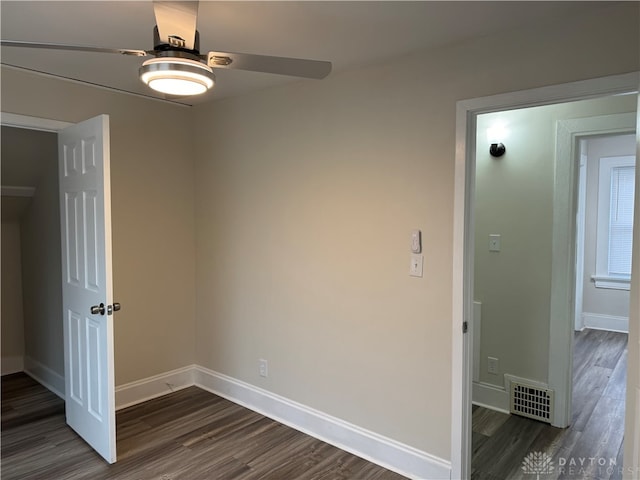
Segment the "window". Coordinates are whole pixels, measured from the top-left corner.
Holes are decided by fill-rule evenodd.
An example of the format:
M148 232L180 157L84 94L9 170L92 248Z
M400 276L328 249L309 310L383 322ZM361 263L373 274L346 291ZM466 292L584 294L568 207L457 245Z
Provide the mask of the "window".
M620 289L629 290L631 271L635 176L635 157L631 156L601 157L599 167L597 233L596 244L596 273L593 277L596 287L601 288Z

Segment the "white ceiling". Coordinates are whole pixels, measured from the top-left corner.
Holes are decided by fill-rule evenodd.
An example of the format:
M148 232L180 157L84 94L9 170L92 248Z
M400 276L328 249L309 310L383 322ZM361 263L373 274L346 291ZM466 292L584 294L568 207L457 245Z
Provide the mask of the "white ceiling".
M575 1L563 2L522 2L440 1L436 2L362 1L351 2L335 1L287 1L283 2L263 1L200 1L198 21L202 52L213 50L305 58L332 61L334 72L381 62L410 53L493 33L497 30L515 29L534 22L556 22L563 17L602 7L610 2ZM2 39L41 42L61 43L148 50L153 48L152 33L155 22L152 3L135 1L2 1L0 5ZM137 70L144 59L119 55L3 47L1 53L2 63L149 96L156 95L138 80ZM241 94L292 81L319 81L236 70L216 70L217 82L214 90L204 95L178 100L183 103L194 104Z

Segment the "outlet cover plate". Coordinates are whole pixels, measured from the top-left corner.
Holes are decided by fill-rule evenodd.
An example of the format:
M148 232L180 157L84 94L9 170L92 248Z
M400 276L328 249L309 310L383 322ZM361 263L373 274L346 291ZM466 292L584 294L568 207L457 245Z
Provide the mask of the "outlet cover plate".
M494 357L488 357L487 368L489 374L492 374L497 375L499 372L499 359Z
M259 375L262 377L267 377L268 375L268 364L267 360L263 359L259 359Z

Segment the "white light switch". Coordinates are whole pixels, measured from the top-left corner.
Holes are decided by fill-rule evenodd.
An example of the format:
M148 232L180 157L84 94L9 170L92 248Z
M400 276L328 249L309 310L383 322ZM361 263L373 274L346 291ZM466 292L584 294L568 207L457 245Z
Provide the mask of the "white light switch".
M494 252L499 252L501 249L501 235L499 234L490 234L489 237L489 251Z
M410 268L409 272L410 276L419 277L423 277L423 255L417 254L412 254L410 262Z

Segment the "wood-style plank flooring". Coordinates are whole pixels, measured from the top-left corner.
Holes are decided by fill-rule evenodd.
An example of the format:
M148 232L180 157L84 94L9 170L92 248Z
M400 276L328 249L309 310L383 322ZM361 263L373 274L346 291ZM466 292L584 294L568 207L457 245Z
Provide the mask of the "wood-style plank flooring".
M614 480L621 478L623 447L627 352L627 334L587 329L576 333L574 345L573 398L573 415L571 427L564 429L559 429L544 423L518 416L505 414L474 406L473 415L473 435L472 480L535 479L537 475L523 471L523 460L532 452L544 453L551 458L553 470L540 475L540 479L591 479Z
M196 387L191 387L117 412L117 436L118 462L110 466L105 462L65 424L63 401L23 373L2 377L1 480L33 479L54 480L76 479L205 480L221 479L236 480L270 479L275 480L400 480L406 478Z

